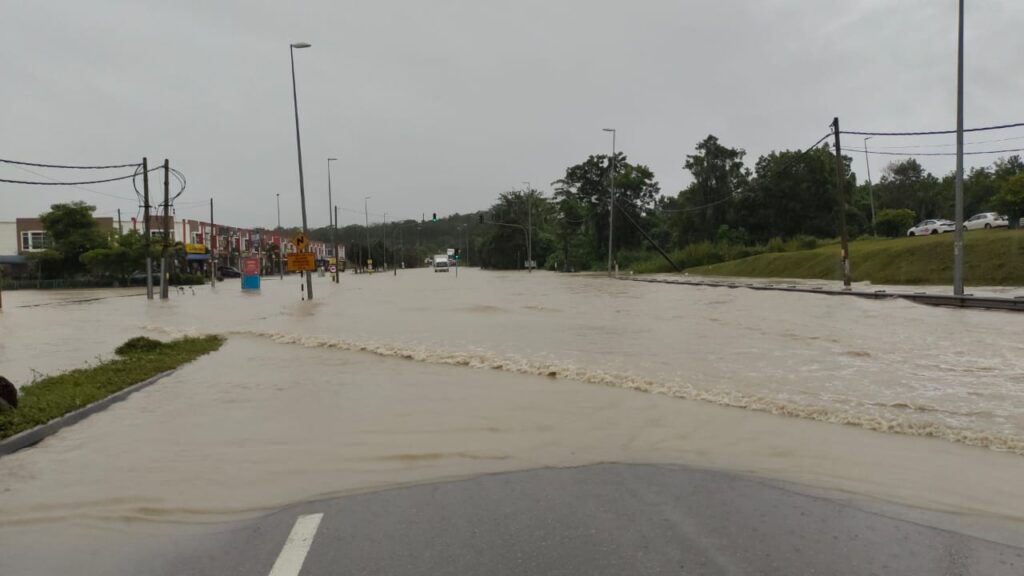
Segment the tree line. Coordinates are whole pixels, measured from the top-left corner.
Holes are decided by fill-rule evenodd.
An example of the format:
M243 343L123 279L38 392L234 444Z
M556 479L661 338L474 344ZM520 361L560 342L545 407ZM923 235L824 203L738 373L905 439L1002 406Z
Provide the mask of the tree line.
M472 224L471 242L479 265L504 269L524 267L527 237L521 228L532 222L533 257L539 267L562 270L604 269L607 261L609 226L609 188L615 187L613 258L621 264L652 256L654 245L673 253L709 244L728 247L732 254L745 254L738 247L773 244L812 248L816 240L837 238L841 203L836 178L836 157L827 144L807 151L784 150L767 153L748 166L743 148L728 147L709 134L680 162L693 178L689 185L673 195L664 195L650 167L631 161L624 152L617 153L613 163L609 155L595 155L567 168L563 177L553 182L550 196L533 189L502 192L495 203ZM852 158L842 156L849 236L901 236L917 221L929 218L954 218L954 174L934 176L911 157L889 163L876 183L860 182L851 169ZM1019 156L1011 156L971 170L964 180L965 218L980 212L997 211L1008 215L1014 224L1024 215L1024 163Z

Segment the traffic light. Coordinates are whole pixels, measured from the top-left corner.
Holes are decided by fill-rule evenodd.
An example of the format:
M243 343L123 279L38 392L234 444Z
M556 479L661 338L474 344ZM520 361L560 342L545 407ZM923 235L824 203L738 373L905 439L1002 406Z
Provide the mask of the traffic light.
M461 249L459 248L455 248L454 256L455 260L460 260L461 253Z
M432 220L433 222L437 222L438 218L437 219L437 214L435 211L432 215Z

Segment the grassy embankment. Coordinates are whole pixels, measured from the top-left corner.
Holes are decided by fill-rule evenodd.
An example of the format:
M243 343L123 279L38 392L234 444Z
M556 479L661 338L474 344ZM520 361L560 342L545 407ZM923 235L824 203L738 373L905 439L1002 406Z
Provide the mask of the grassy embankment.
M178 367L219 348L224 342L223 336L215 336L189 337L163 343L147 339L131 339L116 350L119 357L91 367L77 369L44 378L20 388L19 407L15 410L0 413L0 440L72 412L158 374Z
M854 281L869 281L876 284L948 284L952 282L953 256L953 233L932 236L861 240L850 242L851 272ZM965 234L965 284L987 286L1024 286L1024 230L1002 230L972 230ZM736 260L686 269L687 273L702 275L840 280L838 244L831 244L816 249L781 253L769 253Z

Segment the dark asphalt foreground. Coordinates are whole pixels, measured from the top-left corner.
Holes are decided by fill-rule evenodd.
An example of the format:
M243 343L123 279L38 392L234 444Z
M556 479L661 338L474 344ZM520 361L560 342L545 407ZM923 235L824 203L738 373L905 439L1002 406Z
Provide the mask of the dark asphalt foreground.
M601 465L571 469L547 469L394 489L295 506L205 539L198 549L183 550L124 572L134 574L249 576L269 574L299 515L322 513L323 517L300 575L618 575L622 574L671 575L1015 575L1024 574L1024 550L891 518L828 499L805 495L768 483L724 473L647 465Z

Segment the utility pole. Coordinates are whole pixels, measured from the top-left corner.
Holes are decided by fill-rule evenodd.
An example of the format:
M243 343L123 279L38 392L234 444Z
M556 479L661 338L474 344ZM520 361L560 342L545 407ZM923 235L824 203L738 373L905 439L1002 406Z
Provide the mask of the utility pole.
M118 219L118 232L119 236L123 234L122 224L121 211L120 209L117 209Z
M387 265L387 248L386 239L387 241L386 232L386 215L387 217L386 210L383 214L383 229L382 233L383 251L382 263L383 271L386 271Z
M964 294L963 260L964 238L963 220L964 216L963 181L963 137L964 111L963 107L964 85L964 0L959 0L958 43L957 94L956 170L955 187L955 220L954 243L954 295L960 296Z
M867 146L867 141L873 137L869 136L864 139L864 150L868 181L869 195L871 213L872 235L876 235L876 229L875 206L873 196L873 183L871 178L869 156Z
M337 241L335 239L334 247L335 265L336 269L334 281L339 284L340 282L341 264ZM335 228L337 228L338 216L338 207L336 204L334 207L334 212Z
M370 246L370 234L368 220L368 202L369 196L364 197L364 213L365 221L366 239L366 243L367 257L365 261L368 269L368 265L370 260L372 260L372 252Z
M613 232L615 199L615 184L616 140L617 133L615 128L605 128L603 131L612 133L612 155L609 162L610 171L609 176L610 199L609 200L609 224L608 247L608 275L612 276L613 256Z
M164 202L163 233L163 239L161 251L161 267L160 299L168 299L169 295L168 276L170 272L168 258L168 253L170 226L169 221L170 216L169 209L169 160L165 158L164 167Z
M336 208L334 220L331 217L331 207L333 206L331 180L331 162L337 160L337 158L327 158L328 178L329 206L328 214L330 223L331 235L331 239L336 265L337 267L339 265L339 261L337 252L336 229ZM333 281L337 282L337 274L335 274L333 280Z
M280 211L280 193L276 193L277 201L277 224L278 244L279 276L283 281L284 261L284 255L283 250L284 246L283 241L283 236L281 228Z
M144 158L143 163L144 203L144 226L146 258L146 275L147 299L153 300L152 266L151 249L150 214L148 166L148 159Z
M214 206L213 199L211 196L210 201L210 258L207 260L210 267L211 279L211 287L215 287L216 281L216 249L215 242L216 238L214 226Z
M531 195L532 185L528 182L524 181L523 183L527 186L526 190L527 212L528 216L527 233L527 249L528 273L532 272L533 265L532 254L532 199Z
M835 117L832 124L835 140L836 168L836 181L839 206L841 253L841 261L844 289L849 289L851 285L848 245L848 235L846 217L847 204L846 202L844 173L840 140L840 125L838 117Z

